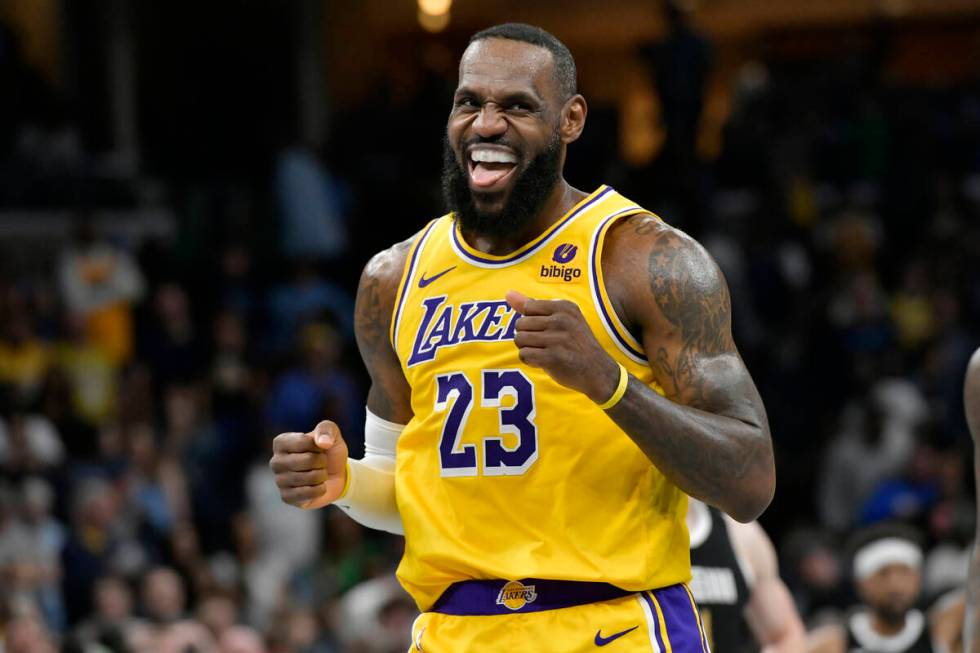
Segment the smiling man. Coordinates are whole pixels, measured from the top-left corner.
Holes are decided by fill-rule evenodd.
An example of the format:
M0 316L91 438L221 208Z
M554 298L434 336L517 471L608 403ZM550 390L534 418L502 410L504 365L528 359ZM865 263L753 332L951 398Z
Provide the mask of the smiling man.
M415 237L375 256L362 274L355 317L358 345L372 379L367 408L365 459L351 461L337 425L324 420L310 432L277 435L271 464L284 501L309 510L334 503L365 525L405 534L405 554L396 574L423 612L412 631L413 650L435 651L646 651L705 652L703 629L686 583L690 577L685 495L718 506L739 521L752 521L767 507L774 489L774 466L767 421L761 399L732 341L729 293L718 267L697 243L605 185L589 193L572 188L561 176L568 147L585 128L587 104L577 91L574 59L561 41L536 27L507 23L475 34L463 56L446 132L443 185L450 213L429 223Z

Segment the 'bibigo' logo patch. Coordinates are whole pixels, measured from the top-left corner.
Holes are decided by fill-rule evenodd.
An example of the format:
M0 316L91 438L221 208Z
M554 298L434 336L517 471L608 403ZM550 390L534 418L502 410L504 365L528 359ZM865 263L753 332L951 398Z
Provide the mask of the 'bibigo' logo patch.
M553 263L541 266L539 277L545 283L566 283L576 281L582 276L581 268L567 266L575 258L578 249L576 245L569 243L565 243L557 246L553 253L552 258Z
M527 604L535 601L537 597L534 585L525 585L519 581L510 581L501 589L496 600L497 605L503 605L512 610L519 610Z

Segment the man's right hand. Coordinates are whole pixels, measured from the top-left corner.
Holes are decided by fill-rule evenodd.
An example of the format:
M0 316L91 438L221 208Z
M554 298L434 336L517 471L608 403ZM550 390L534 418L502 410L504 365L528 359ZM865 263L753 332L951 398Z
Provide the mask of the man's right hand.
M273 455L270 462L282 500L286 503L305 509L321 508L335 501L340 497L346 482L348 449L336 424L326 420L320 422L313 431L306 433L282 433L275 437L273 444Z

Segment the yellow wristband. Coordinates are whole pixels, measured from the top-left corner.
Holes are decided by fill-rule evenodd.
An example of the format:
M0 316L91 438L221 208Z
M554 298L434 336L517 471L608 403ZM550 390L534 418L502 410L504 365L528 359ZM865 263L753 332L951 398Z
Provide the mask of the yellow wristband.
M614 393L607 401L600 405L601 410L607 410L618 404L624 395L627 389L629 376L627 370L622 364L618 364L620 372L620 376L618 385Z
M345 483L341 493L337 498L338 500L346 496L351 484L351 480L352 476L351 471L350 460L348 459L345 464L346 465L345 474Z

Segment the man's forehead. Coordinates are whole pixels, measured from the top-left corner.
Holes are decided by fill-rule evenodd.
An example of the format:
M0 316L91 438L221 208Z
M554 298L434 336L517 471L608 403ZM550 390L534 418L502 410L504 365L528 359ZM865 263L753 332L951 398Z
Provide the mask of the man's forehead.
M539 95L545 93L551 77L553 62L551 53L545 48L524 42L498 38L486 38L471 44L464 53L460 61L459 86L518 87L525 88L530 87Z

